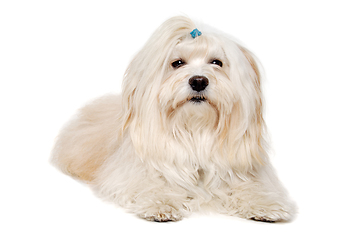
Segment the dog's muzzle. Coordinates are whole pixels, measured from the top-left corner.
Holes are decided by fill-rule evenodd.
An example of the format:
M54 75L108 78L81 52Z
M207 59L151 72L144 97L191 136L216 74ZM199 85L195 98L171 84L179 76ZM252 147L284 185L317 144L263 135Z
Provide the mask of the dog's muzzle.
M192 77L189 79L189 84L193 91L194 90L196 92L190 100L190 101L195 102L199 102L206 101L205 95L201 93L205 90L209 83L209 79L204 76L201 76L197 75Z

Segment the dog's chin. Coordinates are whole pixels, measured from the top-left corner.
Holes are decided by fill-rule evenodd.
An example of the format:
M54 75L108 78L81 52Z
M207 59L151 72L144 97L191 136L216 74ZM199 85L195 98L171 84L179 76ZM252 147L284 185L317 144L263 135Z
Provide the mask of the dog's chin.
M179 130L196 133L197 132L201 132L205 129L214 129L217 125L219 117L219 113L217 109L207 96L193 95L194 96L189 96L185 99L177 104L177 107L172 109L168 114L168 118L169 118L173 128Z
M182 104L177 107L181 108L185 108L197 115L203 115L201 114L208 115L210 112L214 113L218 113L217 105L207 96L205 95L190 95Z

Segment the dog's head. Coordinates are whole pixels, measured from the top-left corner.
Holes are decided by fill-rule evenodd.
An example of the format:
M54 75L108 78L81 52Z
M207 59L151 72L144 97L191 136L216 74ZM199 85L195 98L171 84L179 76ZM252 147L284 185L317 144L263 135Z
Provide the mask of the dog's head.
M123 84L123 95L124 114L122 118L124 123L123 130L132 124L133 139L134 142L139 142L136 136L142 135L143 140L150 136L154 139L145 140L159 143L159 135L168 133L180 137L186 131L195 131L200 132L205 130L213 133L218 140L218 148L223 148L230 159L238 158L253 159L257 162L262 162L263 149L262 144L263 121L262 114L262 97L260 83L260 74L254 56L244 47L222 34L209 32L201 28L202 33L198 32L193 22L186 17L174 17L167 21L157 30L139 53L134 58L127 70Z

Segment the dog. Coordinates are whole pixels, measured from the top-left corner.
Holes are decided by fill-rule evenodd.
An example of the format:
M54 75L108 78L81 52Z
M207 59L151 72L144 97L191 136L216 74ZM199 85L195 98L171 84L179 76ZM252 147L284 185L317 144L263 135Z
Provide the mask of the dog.
M56 141L51 161L64 172L89 184L101 198L114 202L142 218L152 221L163 222L180 220L196 211L212 211L242 218L268 222L291 221L295 212L295 205L278 179L270 163L267 153L266 132L263 114L263 98L261 88L261 76L258 62L252 53L230 37L206 27L198 29L190 18L180 16L169 19L158 28L145 45L130 63L124 76L120 95L108 95L96 100L82 108L74 118L63 128Z

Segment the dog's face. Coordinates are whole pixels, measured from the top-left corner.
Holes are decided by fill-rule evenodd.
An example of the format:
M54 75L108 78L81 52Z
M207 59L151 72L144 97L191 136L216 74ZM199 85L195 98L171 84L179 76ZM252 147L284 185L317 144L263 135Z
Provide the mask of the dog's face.
M159 99L161 106L176 109L180 107L193 106L200 108L210 105L217 106L222 99L222 95L229 95L232 91L232 86L229 76L229 61L226 57L221 45L217 43L215 39L211 39L198 37L197 39L188 39L176 45L167 61L167 65L165 77L161 87Z
M217 129L220 117L226 118L234 109L235 105L239 106L243 97L243 105L249 104L249 99L245 100L246 95L244 89L247 85L252 84L253 79L243 73L249 72L250 65L240 48L235 43L231 49L220 39L215 36L200 36L195 39L189 38L184 39L177 44L172 50L165 63L165 72L162 81L159 94L159 102L160 110L166 114L169 119L175 118L179 123L181 121L189 126L196 124L200 127L212 126ZM243 106L243 108L248 108L248 106ZM252 95L254 90L252 87Z
M238 158L244 158L243 165L249 165L248 159L261 159L258 155L252 154L261 146L262 138L261 134L263 126L262 109L262 96L258 68L251 53L233 40L221 34L209 32L195 38L191 37L190 33L194 28L193 24L183 18L171 20L163 24L153 35L144 47L135 57L129 66L123 84L122 129L129 127L133 142L139 155L148 157L153 155L160 159L158 151L164 151L170 139L180 141L192 152L190 145L195 144L201 144L198 149L205 149L205 145L217 144L217 148L231 159ZM250 155L254 157L245 157Z

